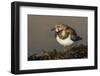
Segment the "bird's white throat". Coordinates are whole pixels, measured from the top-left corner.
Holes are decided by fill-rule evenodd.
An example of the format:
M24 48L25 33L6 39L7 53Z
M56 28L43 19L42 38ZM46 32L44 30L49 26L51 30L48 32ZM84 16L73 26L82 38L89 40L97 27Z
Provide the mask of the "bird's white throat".
M71 40L71 35L70 35L65 39L64 40L59 38L58 34L56 38L59 43L64 46L69 46L73 44L75 42Z

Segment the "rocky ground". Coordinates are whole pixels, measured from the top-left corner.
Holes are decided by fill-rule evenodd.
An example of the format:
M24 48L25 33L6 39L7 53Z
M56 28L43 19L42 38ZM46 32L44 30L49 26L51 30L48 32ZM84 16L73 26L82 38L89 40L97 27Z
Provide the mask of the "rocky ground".
M88 51L87 46L80 44L82 45L75 46L73 47L69 50L65 52L63 51L59 51L55 49L53 51L41 50L41 53L40 54L36 54L36 53L29 57L28 56L28 61L37 60L51 60L64 59L74 59L83 58L87 58L88 57L88 53L87 55Z

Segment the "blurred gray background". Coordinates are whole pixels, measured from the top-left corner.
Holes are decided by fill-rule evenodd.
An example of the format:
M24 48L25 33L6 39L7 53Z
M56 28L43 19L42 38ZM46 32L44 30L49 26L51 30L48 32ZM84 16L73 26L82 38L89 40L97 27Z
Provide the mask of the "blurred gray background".
M88 25L88 18L86 17L65 16L55 16L39 15L28 15L28 56L31 56L32 54L40 52L43 49L50 51L53 51L51 50L56 49L62 51L63 51L63 46L58 43L55 38L54 34L55 33L50 30L55 26L53 25L61 23L67 25L68 25L76 30L77 34L82 37L82 40L77 43L87 45L87 35L88 29L87 31L88 27L87 29Z

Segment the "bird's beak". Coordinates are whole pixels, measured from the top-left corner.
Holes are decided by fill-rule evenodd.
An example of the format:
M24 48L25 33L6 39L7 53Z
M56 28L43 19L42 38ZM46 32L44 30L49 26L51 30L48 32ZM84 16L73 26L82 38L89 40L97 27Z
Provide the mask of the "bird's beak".
M55 31L55 28L52 28L51 31Z

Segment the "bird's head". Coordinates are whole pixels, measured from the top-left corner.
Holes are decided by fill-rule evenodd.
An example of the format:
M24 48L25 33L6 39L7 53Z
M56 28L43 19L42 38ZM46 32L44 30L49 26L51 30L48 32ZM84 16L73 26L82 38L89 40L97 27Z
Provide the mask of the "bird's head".
M54 26L55 27L50 30L52 31L59 32L64 30L66 28L64 24L57 24Z

